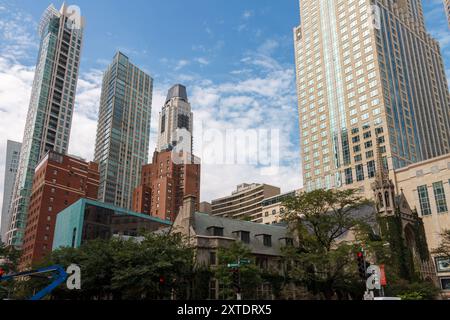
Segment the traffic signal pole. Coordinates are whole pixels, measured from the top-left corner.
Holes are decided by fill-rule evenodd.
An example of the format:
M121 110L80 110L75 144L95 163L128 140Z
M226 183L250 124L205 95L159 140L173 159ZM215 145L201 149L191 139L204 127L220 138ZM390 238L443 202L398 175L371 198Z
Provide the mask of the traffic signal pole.
M233 285L235 286L236 290L236 299L238 300L242 300L241 287L241 274L240 269L242 265L247 265L251 263L252 262L248 259L244 259L238 258L238 261L235 263L230 263L226 266L232 270L234 270L232 272L236 274L237 279L234 279L234 274L233 277Z

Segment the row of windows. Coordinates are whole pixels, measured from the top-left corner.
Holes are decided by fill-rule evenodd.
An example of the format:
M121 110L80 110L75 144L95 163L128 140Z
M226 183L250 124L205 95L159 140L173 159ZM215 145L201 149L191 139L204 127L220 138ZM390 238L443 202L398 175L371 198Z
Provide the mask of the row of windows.
M437 213L443 213L448 212L448 207L444 189L443 182L439 181L432 184L436 205ZM428 185L422 185L417 188L418 195L419 197L419 201L421 212L423 216L430 215L432 214L432 212L428 190ZM450 185L450 179L449 182Z
M224 235L223 230L225 230L221 227L211 227L209 228L211 236L223 237ZM240 231L238 232L237 232L241 241L248 244L250 243L250 232L246 231ZM267 247L271 247L272 245L272 236L267 234L262 234L263 240L263 245ZM292 239L285 239L287 244L288 243L292 243Z

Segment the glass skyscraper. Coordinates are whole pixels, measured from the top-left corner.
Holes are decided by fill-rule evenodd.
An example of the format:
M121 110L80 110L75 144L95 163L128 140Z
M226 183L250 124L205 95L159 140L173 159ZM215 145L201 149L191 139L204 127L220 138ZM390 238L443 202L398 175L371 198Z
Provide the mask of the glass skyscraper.
M297 80L304 184L306 189L346 187L359 188L368 194L372 193L370 185L376 173L376 150L377 142L386 168L395 169L450 152L450 111L448 86L439 44L426 32L421 0L300 0L301 25L294 30Z
M100 103L95 152L95 160L100 164L100 183L98 200L108 203L131 210L133 190L139 185L142 167L148 161L153 81L151 77L130 62L127 56L119 51L115 56L112 63L104 73Z
M450 0L444 0L444 9L447 17L449 29L450 27Z
M6 234L8 230L10 221L9 211L10 207L14 184L19 162L20 156L21 143L13 141L7 140L6 156L4 177L3 192L3 199L1 220L0 231L0 240L5 243L6 241Z
M67 152L70 134L75 95L79 70L80 56L83 37L84 19L75 11L76 7L68 6L64 4L59 11L52 5L46 9L39 24L40 46L30 102L24 133L19 163L10 210L11 219L8 233L6 237L7 244L21 247L35 167L40 159L49 150L54 150L63 154Z

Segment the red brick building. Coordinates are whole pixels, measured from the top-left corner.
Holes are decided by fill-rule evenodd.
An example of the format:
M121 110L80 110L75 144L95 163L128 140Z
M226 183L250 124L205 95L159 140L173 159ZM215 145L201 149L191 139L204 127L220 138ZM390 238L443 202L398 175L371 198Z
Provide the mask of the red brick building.
M56 219L57 214L81 198L85 198L96 200L98 195L99 177L98 164L94 162L87 162L81 159L71 156L63 155L53 151L49 151L36 167L33 182L31 197L28 209L27 222L24 236L23 251L19 266L23 270L42 259L46 255L52 251L53 238Z
M201 168L200 164L177 164L172 161L172 151L168 150L159 152L155 151L153 157L152 163L142 167L141 185L134 190L133 195L133 211L142 213L157 217L161 219L174 221L183 203L183 199L185 195L194 195L197 200L197 205L196 210L199 210L200 188L200 176Z

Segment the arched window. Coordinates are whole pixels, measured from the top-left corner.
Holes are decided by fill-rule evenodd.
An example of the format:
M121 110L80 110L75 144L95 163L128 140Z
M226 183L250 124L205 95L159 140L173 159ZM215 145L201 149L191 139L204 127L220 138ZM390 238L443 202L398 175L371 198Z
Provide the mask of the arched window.
M382 207L383 209L384 205L383 197L381 193L379 193L378 196L378 201L381 209Z
M386 206L388 207L390 206L390 202L389 197L390 199L389 192L386 191L385 194L385 198Z

